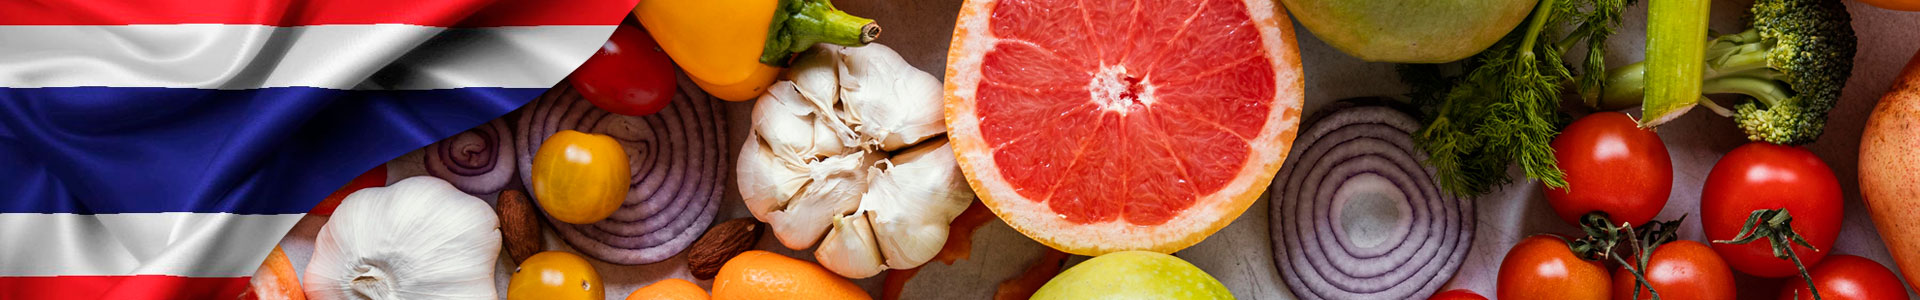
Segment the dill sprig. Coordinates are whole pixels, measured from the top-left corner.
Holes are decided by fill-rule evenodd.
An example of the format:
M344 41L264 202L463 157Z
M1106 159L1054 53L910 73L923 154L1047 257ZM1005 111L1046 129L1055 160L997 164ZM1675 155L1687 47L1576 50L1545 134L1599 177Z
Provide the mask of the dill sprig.
M1509 165L1518 163L1528 176L1552 187L1566 187L1564 173L1558 168L1550 142L1571 119L1558 110L1562 84L1573 83L1582 91L1596 91L1603 87L1605 40L1619 26L1621 13L1633 0L1541 0L1525 24L1482 52L1464 61L1465 76L1441 77L1437 66L1415 65L1402 68L1402 78L1412 83L1415 91L1410 95L1422 108L1427 125L1415 137L1417 144L1429 154L1427 162L1438 170L1438 181L1447 191L1466 196L1482 195L1512 180L1505 174ZM1587 53L1577 79L1562 57L1567 50L1584 43Z

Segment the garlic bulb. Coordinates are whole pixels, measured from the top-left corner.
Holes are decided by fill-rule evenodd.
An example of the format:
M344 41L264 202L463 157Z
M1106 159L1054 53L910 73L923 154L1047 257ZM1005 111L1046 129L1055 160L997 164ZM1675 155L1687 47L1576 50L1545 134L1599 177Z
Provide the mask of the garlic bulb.
M740 154L738 180L745 203L756 218L769 224L782 244L791 249L805 249L819 242L816 259L840 275L855 278L870 277L887 269L906 269L920 266L937 254L947 240L948 225L974 198L956 164L954 155L945 138L943 87L937 78L906 63L896 52L879 43L861 47L817 46L799 58L788 73L789 80L777 82L754 104L752 129Z
M387 187L362 189L346 197L328 222L322 226L315 240L315 251L306 269L304 288L308 297L317 300L342 299L496 299L493 274L501 243L497 218L488 204L459 190L444 180L428 176L406 178Z

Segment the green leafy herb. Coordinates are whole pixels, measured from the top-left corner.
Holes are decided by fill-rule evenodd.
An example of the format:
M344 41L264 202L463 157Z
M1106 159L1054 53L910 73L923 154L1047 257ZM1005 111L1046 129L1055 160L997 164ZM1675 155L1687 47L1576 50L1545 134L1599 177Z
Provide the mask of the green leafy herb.
M1563 172L1557 167L1550 141L1569 120L1559 109L1562 84L1575 83L1583 92L1603 89L1605 40L1619 25L1621 12L1633 0L1542 0L1523 27L1510 33L1499 42L1464 62L1465 76L1450 78L1441 76L1437 65L1413 65L1402 68L1403 78L1416 87L1412 97L1422 108L1427 125L1415 136L1417 144L1430 155L1426 163L1437 168L1440 184L1453 193L1470 196L1484 194L1511 180L1505 175L1508 166L1517 162L1528 176L1555 188L1567 186ZM1582 43L1586 44L1586 56L1578 79L1562 58L1566 51Z

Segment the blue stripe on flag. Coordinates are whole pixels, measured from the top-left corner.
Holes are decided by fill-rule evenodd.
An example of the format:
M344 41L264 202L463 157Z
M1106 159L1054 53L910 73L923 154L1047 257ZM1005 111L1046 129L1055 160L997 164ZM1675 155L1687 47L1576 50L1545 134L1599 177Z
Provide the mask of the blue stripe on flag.
M306 213L324 197L359 173L405 153L499 117L539 96L545 88L465 88L436 90L356 91L301 87L234 90L98 87L70 87L62 88L0 88L0 213L52 213L97 214L173 212L259 214Z

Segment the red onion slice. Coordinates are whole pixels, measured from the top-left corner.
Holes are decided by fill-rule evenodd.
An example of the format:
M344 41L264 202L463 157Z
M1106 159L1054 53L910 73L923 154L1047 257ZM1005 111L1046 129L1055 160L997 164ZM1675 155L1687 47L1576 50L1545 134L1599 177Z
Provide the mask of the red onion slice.
M1301 299L1424 299L1435 293L1457 270L1473 240L1474 210L1472 202L1443 192L1433 182L1433 171L1422 164L1424 153L1415 148L1411 135L1421 123L1403 112L1383 105L1360 104L1356 101L1331 104L1299 138L1269 192L1276 264L1287 286Z
M498 192L505 187L515 172L515 149L512 143L512 133L503 117L429 145L425 150L425 168L428 174L446 180L465 193L478 195Z
M708 227L717 209L729 162L725 158L725 115L718 101L707 95L685 78L679 77L679 93L662 112L643 117L617 115L601 110L584 100L569 84L561 83L526 108L517 122L515 145L520 150L518 162L522 180L530 181L531 155L547 137L561 130L574 130L608 135L620 143L629 156L631 169L630 190L620 209L607 219L593 224L570 224L554 221L556 233L578 251L607 262L632 265L659 262L680 253Z

